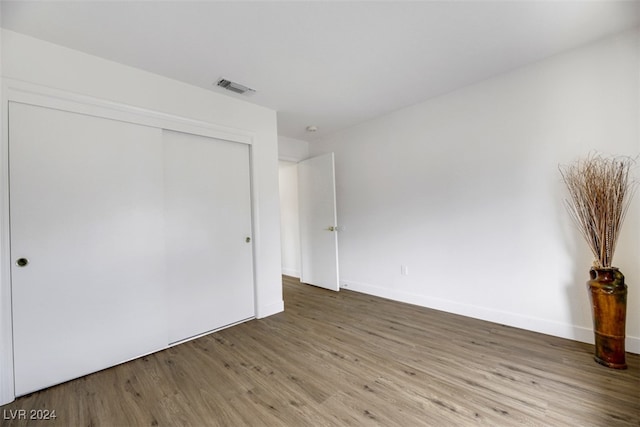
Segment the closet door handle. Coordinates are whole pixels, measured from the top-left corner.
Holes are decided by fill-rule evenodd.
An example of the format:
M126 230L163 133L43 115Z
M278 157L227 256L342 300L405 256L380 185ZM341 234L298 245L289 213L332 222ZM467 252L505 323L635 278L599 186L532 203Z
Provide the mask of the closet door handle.
M28 265L29 264L29 260L26 258L18 258L16 261L16 265L19 267L24 267Z

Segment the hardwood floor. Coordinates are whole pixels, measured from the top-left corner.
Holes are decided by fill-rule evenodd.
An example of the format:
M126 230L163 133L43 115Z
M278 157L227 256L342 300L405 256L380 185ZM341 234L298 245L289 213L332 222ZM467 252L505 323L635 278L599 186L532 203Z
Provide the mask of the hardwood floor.
M352 425L413 426L640 426L640 356L628 354L628 371L611 370L596 364L592 357L593 346L342 290L338 293L300 284L296 279L284 277L285 312L265 319L251 321L130 362L20 398L2 408L1 426L335 426ZM56 419L35 421L17 419L22 409L28 419L32 410L55 411Z

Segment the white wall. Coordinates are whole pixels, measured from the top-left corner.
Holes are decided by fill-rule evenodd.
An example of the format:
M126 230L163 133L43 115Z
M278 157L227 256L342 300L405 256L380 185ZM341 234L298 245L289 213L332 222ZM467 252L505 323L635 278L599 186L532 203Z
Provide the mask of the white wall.
M554 335L592 342L591 316L586 286L591 255L571 223L561 201L566 195L557 167L594 151L635 156L640 153L639 109L639 32L624 34L535 64L379 118L311 144L311 155L335 151L337 188L338 218L345 230L339 234L341 285L350 289ZM629 287L627 349L640 353L640 253L639 247L640 197L638 193L626 223L614 262L625 273ZM401 275L401 265L407 265L409 275Z
M280 216L278 198L278 149L276 115L274 111L239 100L139 70L45 42L6 30L2 30L2 77L6 95L6 85L18 80L29 83L126 105L249 132L253 135L252 155L253 190L256 216L254 233L257 316L264 317L283 310L280 250ZM3 264L0 304L3 314L0 320L0 338L7 341L7 312L10 308L7 274L8 253L3 245L1 257ZM9 356L0 356L0 383L5 386L6 372L10 365L7 361ZM0 403L6 400L7 387L0 388ZM3 229L2 243L7 241L6 225ZM2 189L2 201L6 196L6 182ZM5 111L2 118L6 124ZM6 130L3 135L6 145Z
M0 347L3 353L7 353L7 349L12 349L12 336L7 329L11 324L11 313L9 309L11 296L10 289L1 283L7 283L10 278L9 272L2 269L2 262L0 257L0 311ZM12 354L7 354L4 357L0 356L0 404L11 401L14 391L14 384L4 379L12 378L13 372L13 361ZM0 83L0 135L4 135L7 123L5 116L4 89ZM0 191L0 212L5 212L8 208L8 194L4 191ZM8 241L0 234L0 254L3 258L8 252ZM3 33L0 28L0 76L3 76ZM4 217L0 214L0 230L8 229L9 225L8 218ZM4 167L7 163L6 154L0 149L0 167ZM0 23L2 15L2 4L0 1Z
M281 244L282 274L294 277L300 277L300 241L298 207L297 162L280 161L279 167L280 191L281 233Z
M301 140L278 135L278 149L279 159L281 160L297 162L306 158L309 157L309 143Z

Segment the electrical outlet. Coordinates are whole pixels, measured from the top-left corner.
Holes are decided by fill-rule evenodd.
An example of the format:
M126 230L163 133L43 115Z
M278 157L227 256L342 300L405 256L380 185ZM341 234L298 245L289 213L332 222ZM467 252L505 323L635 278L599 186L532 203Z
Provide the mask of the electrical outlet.
M401 274L405 276L409 275L408 266L406 265L401 265Z

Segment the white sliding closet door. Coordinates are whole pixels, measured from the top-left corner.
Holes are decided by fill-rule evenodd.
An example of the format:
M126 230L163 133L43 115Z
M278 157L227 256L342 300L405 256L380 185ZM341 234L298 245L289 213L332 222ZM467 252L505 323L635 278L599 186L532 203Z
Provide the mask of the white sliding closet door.
M12 102L9 106L10 205L15 389L18 396L105 368L167 346L164 236L158 231L163 229L163 154L160 129Z
M254 300L251 216L250 164L248 145L171 131L163 131L165 174L165 219L169 297L169 341L173 343L250 318L255 315Z

